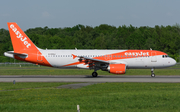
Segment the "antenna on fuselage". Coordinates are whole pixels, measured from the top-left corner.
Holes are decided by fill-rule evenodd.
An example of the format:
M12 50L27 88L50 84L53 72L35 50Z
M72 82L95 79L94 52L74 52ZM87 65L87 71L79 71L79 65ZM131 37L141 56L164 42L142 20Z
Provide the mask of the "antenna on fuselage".
M152 50L152 48L149 49Z
M76 46L75 49L76 50L77 50Z

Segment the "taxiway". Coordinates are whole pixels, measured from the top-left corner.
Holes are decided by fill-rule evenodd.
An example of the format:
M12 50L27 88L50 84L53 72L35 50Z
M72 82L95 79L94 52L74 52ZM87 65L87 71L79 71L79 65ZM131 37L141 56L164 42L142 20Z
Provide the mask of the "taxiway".
M10 75L12 76L6 75L1 75L0 78L0 82L12 82L14 79L17 82L91 82L95 83L110 82L158 82L171 83L180 82L180 76L157 76L153 78L151 76L143 75L136 76L124 75L101 75L95 78L91 76L79 75L63 75L55 76L39 75L24 75L26 76L20 75Z

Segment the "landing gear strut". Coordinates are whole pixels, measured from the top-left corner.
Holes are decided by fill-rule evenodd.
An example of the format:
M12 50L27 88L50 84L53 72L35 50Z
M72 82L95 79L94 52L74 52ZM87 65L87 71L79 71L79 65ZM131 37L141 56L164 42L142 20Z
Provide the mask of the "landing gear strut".
M155 77L154 69L152 67L151 72L151 77Z
M92 75L92 77L97 77L98 75L98 73L97 72L93 72Z

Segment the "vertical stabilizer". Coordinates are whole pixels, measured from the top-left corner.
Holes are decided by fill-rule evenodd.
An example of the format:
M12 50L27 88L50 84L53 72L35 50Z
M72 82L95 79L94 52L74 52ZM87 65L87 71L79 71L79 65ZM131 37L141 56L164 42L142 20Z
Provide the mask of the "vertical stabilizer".
M36 46L34 44L28 37L21 29L16 23L12 22L8 22L8 24L7 22L9 30L12 43L14 51L15 52L22 52L26 50L29 51L36 51L38 50Z
M41 50L37 47L35 45L29 38L21 29L16 23L12 22L7 22L9 30L12 43L14 51L5 52L4 55L8 57L14 58L22 61L25 61L33 63L47 66L51 66L44 56L43 57L42 51L44 50ZM39 58L40 56L41 57L40 59L42 60L39 60Z

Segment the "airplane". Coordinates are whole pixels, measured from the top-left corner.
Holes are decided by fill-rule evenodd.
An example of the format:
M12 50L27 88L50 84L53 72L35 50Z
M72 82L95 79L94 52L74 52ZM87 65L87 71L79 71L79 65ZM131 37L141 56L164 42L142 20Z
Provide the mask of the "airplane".
M151 50L89 50L87 49L83 50L79 50L76 48L72 50L62 49L51 50L38 48L30 39L21 29L15 22L7 22L11 39L14 51L10 51L4 52L4 55L11 58L15 58L15 59L32 63L39 65L47 66L51 67L60 68L74 68L93 69L92 77L97 77L98 75L97 70L101 70L106 71L113 74L124 74L126 73L126 69L151 69L151 77L155 77L154 69L160 68L164 68L174 66L176 63L176 61L165 53L163 52L150 49Z

